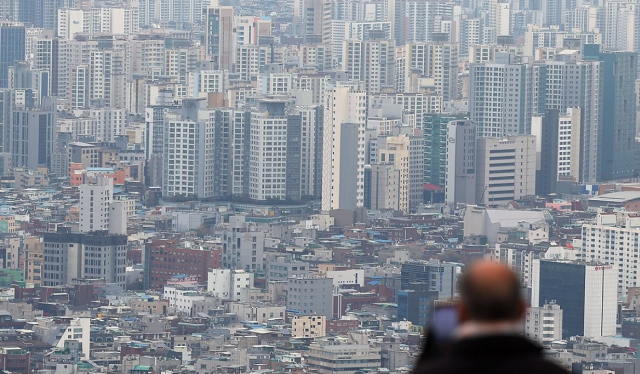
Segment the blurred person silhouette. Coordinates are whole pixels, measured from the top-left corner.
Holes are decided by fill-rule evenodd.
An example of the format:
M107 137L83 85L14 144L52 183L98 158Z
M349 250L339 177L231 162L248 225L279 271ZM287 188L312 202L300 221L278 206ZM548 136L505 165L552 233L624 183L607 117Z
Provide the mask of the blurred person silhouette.
M450 339L444 343L435 341L432 332L428 334L423 352L412 374L456 374L461 373L514 374L565 374L569 372L544 358L541 347L530 341L522 335L523 326L522 320L526 312L526 305L521 296L521 285L518 276L504 264L485 261L480 261L470 266L466 274L462 276L458 284L459 288L460 298L455 307L458 323ZM434 331L434 325L429 331Z

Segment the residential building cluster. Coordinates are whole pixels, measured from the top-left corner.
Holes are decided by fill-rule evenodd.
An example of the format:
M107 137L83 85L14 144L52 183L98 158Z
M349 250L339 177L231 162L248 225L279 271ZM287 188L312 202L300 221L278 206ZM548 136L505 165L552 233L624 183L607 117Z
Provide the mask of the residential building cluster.
M640 13L634 0L583 1L315 0L1 0L0 5L0 373L42 373L205 374L216 373L409 374L420 353L424 330L432 321L434 308L458 298L457 282L469 264L478 259L503 261L519 274L528 307L522 333L545 348L547 356L576 373L640 374L640 282L637 269L640 232L640 81L639 77Z

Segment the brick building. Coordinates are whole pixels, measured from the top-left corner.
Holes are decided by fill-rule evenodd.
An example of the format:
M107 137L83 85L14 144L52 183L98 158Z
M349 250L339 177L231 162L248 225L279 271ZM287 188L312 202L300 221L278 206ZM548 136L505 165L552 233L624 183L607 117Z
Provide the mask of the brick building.
M145 244L144 265L144 285L145 289L151 289L160 290L172 276L183 274L189 276L195 276L200 283L207 283L209 269L216 269L222 267L221 254L221 250L211 249L189 248L181 247L176 239L153 239Z

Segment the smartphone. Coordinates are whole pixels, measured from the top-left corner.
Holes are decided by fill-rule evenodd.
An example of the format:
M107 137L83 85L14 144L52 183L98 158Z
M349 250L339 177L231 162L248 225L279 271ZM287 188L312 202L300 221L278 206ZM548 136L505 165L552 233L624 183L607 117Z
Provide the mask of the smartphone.
M458 312L455 305L448 305L435 305L433 310L432 317L431 330L435 344L444 343L454 340L454 335L459 323Z
M422 362L441 355L449 350L455 340L455 332L459 324L458 312L456 306L451 304L434 304L431 305L432 311L426 336L423 347L423 351L416 365L418 365Z

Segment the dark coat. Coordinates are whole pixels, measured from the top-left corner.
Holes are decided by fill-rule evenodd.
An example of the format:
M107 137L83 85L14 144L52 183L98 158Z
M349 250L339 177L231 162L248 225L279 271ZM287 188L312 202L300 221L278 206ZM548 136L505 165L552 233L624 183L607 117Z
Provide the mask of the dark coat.
M476 373L499 374L568 374L568 372L559 366L543 358L541 348L523 337L512 335L492 335L463 339L454 343L447 352L435 357L425 359L418 363L413 374L461 374Z

